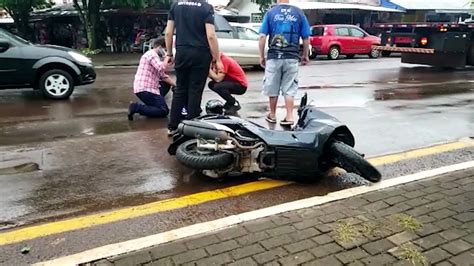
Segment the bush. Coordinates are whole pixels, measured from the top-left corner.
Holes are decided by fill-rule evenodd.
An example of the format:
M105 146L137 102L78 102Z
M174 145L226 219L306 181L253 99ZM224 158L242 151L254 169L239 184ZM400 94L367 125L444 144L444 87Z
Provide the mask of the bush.
M98 49L94 50L89 48L83 48L85 49L81 49L81 51L84 55L89 56L96 55L102 52L102 50Z

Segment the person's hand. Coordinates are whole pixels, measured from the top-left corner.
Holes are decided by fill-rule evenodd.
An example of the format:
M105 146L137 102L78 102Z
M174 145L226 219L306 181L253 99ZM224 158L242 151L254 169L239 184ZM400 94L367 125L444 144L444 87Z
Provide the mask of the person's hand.
M309 62L309 56L307 55L305 56L303 56L301 62L302 65L307 65Z
M266 66L266 61L265 57L260 57L260 66L263 68L267 67Z
M168 66L172 65L174 63L174 59L173 56L167 55L166 54L164 61L164 63Z
M221 60L216 60L216 71L217 73L224 72L224 68L222 63Z

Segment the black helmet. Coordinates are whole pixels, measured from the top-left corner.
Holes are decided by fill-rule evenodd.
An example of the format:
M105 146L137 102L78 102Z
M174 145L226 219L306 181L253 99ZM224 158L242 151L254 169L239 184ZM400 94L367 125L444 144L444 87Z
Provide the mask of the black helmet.
M209 114L213 114L222 115L224 112L224 105L222 101L213 99L215 100L209 100L206 104L206 113Z

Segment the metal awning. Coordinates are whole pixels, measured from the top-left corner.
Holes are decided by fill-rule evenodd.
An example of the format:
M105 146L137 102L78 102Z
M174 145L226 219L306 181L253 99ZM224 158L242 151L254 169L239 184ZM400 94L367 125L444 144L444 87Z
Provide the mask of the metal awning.
M396 12L398 13L403 11L395 9L384 7L367 5L357 4L334 3L318 2L302 2L294 0L289 2L290 4L298 7L304 10L364 10L368 11L387 12Z
M471 0L387 0L391 3L402 7L408 10L458 10L463 11L471 9L472 10L471 4ZM386 2L388 1L383 1Z

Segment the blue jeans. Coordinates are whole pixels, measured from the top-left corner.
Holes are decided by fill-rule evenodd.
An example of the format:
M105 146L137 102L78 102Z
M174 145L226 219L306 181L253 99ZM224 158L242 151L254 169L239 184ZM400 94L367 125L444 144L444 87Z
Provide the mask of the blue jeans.
M144 104L136 103L134 107L134 112L139 114L145 116L153 118L162 118L167 116L169 112L169 109L167 105L163 96L152 93L150 92L144 91L135 94Z

